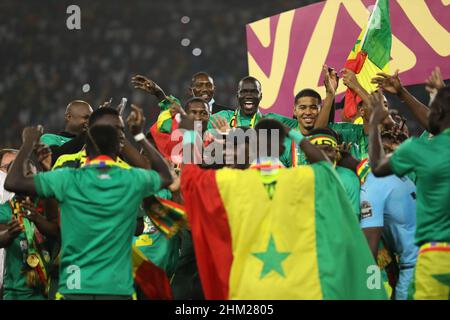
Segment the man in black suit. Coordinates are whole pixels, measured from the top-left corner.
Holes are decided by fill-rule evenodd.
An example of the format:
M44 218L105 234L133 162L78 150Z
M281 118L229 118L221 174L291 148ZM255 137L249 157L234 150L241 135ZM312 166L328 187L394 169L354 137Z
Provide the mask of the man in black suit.
M192 97L199 97L208 102L210 115L224 110L235 110L232 108L217 104L214 99L215 87L214 82L211 76L205 72L198 72L192 77L190 86L187 93ZM170 105L171 102L166 99L167 97L162 88L154 81L142 75L137 75L132 78L132 83L134 88L143 90L156 97L162 110L167 109L167 105ZM176 97L171 96L172 98Z
M189 89L191 96L195 97L199 97L203 99L208 102L210 114L213 114L225 110L235 110L232 108L223 106L216 103L214 99L215 87L213 79L210 75L205 72L199 72L194 74L191 81L191 85Z

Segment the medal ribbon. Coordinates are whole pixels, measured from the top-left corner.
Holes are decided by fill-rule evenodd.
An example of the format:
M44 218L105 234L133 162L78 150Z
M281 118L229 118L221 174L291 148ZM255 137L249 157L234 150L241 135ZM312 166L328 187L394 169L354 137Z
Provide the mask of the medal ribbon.
M236 110L234 113L234 114L230 121L230 127L236 128L240 126L241 126L241 121L240 110ZM253 116L250 123L250 128L254 128L254 127L259 120L263 117L261 113L258 110Z
M39 251L36 238L41 238L38 240L43 241L38 233L35 224L21 214L23 211L21 205L15 198L9 202L14 216L24 228L24 232L26 237L28 246L27 255L27 264L30 268L27 273L27 283L30 287L34 287L37 285L35 280L37 275L39 281L44 289L46 291L48 277L42 256ZM38 261L38 265L33 268L28 263L28 258L33 255Z

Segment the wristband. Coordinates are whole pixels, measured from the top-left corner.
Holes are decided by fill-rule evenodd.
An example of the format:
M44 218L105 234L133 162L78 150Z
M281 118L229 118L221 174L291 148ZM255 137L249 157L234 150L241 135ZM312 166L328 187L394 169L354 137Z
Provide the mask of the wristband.
M134 140L137 142L139 142L145 139L146 138L144 134L142 132L134 136Z
M298 146L301 142L301 141L305 139L304 135L302 134L298 131L294 130L290 130L288 134L288 135Z

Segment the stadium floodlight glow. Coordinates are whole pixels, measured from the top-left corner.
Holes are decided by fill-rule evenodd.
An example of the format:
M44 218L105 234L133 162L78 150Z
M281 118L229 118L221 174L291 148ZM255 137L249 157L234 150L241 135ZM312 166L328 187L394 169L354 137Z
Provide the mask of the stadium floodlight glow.
M181 45L185 47L189 46L191 42L190 39L186 38L183 38L181 41Z
M192 54L195 56L200 56L202 52L203 51L199 48L195 48L194 50L193 48Z
M87 83L82 86L82 90L84 93L88 93L90 90L90 85Z
M184 24L186 24L190 22L190 17L188 16L184 16L181 18L181 22Z

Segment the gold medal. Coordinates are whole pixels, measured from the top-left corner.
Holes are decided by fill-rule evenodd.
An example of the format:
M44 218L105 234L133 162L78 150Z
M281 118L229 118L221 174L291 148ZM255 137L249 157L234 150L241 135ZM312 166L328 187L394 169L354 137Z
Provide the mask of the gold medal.
M38 256L34 254L29 254L27 258L27 264L32 268L36 268L39 264L39 260Z

